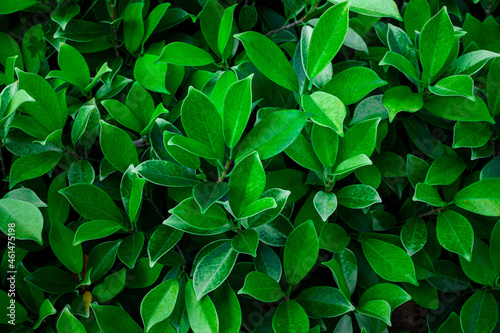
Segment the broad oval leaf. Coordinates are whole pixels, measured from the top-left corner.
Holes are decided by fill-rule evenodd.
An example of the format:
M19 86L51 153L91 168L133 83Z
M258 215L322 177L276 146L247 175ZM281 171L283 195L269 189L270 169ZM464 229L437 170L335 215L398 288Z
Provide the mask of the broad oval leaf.
M459 207L481 215L490 216L500 216L500 179L483 179L468 186L457 193L454 198L455 204Z

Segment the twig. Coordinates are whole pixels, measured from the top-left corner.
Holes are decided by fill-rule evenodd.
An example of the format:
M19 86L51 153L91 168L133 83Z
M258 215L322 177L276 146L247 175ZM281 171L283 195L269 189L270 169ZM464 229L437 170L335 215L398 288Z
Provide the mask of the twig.
M315 4L314 5L308 13L300 19L293 22L277 29L271 31L265 34L265 36L269 36L278 33L283 30L285 30L300 24L303 23L308 20L317 9L319 4L319 0L316 0Z
M418 218L420 218L428 216L434 215L440 212L444 207L437 207L439 208L434 208L434 209L428 212L418 215Z
M228 160L221 175L217 181L217 183L221 183L222 182L226 179L228 171L232 163L232 160Z
M116 20L115 6L112 2L112 0L107 0L110 12L112 29L113 31L114 47L117 58L119 58L120 57L119 50L118 51L119 46L117 32L116 28L114 24L115 18Z
M332 184L333 186L332 181L333 177L332 177L328 179L328 182L326 188L326 192L329 193L332 191L332 186L333 188Z

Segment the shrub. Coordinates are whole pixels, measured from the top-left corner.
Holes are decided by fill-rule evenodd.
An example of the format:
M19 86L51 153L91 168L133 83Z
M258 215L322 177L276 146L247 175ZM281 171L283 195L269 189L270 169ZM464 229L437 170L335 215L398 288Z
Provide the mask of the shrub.
M489 332L498 331L498 278L500 274L500 147L498 139L500 106L500 28L494 17L500 0L451 1L331 0L234 1L67 0L2 0L0 7L0 154L4 189L0 191L0 224L4 245L0 266L3 288L0 293L2 331L37 332L240 332Z

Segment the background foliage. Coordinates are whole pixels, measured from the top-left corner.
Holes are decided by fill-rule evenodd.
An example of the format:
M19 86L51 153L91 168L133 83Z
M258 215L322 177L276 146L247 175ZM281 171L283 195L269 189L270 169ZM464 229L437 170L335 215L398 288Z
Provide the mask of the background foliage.
M498 121L500 112L500 28L497 20L499 0L349 0L216 1L188 0L168 2L148 0L1 0L0 5L0 151L3 188L0 192L0 228L4 245L0 266L1 331L25 332L307 332L500 332L497 322L500 267L500 150ZM15 272L16 325L8 324L11 287L9 270Z

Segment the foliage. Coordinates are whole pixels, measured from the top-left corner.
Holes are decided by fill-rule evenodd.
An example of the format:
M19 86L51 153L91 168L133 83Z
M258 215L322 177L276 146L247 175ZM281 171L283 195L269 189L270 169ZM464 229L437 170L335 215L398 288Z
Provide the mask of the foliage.
M190 0L163 1L147 0L1 0L0 5L0 149L3 188L0 192L0 229L5 235L0 264L2 283L0 329L7 332L236 332L499 332L498 315L500 263L500 27L496 20L499 0L284 0L280 1ZM8 316L14 298L15 320Z

